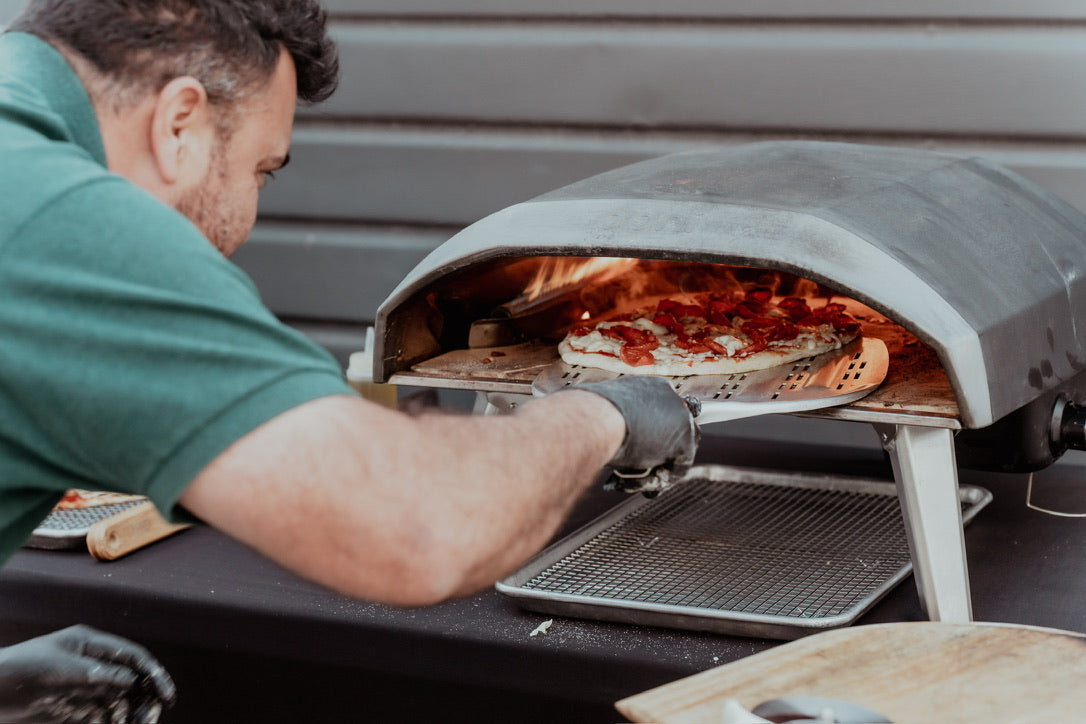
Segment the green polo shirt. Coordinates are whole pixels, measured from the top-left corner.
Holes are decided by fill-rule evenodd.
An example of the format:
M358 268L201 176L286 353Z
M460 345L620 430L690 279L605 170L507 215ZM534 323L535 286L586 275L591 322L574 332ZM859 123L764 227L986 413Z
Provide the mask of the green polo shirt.
M336 361L322 348L279 322L263 305L251 280L216 250L188 220L108 169L97 122L85 91L65 60L51 46L26 33L0 35L0 562L12 554L68 488L102 489L148 495L167 515L192 479L229 445L274 416L322 395L352 394Z

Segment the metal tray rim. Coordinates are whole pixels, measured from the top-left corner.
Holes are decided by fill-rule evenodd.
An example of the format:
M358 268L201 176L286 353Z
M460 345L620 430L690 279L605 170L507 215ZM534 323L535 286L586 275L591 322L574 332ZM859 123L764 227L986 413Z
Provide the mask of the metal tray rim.
M814 618L761 614L542 591L522 588L524 583L610 526L654 500L637 496L613 507L579 529L544 549L511 575L495 584L496 590L513 599L524 608L545 613L742 635L793 638L849 625L912 573L913 564L909 562L844 613L834 616ZM686 477L721 482L755 482L759 484L897 495L896 483L890 479L845 476L711 464L692 467ZM959 485L959 498L969 506L962 513L963 526L993 499L991 492L978 486Z

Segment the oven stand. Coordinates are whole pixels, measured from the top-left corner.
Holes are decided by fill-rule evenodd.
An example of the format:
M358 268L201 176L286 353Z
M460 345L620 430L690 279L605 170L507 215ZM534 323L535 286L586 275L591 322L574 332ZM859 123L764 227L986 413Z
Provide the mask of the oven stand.
M915 579L921 603L930 620L961 623L972 621L971 600L952 430L942 428L876 423L875 427L884 448L890 455L904 519Z
M952 428L873 421L864 414L858 414L853 420L871 422L891 460L913 566L913 573L922 607L930 620L957 623L972 622L971 598ZM508 412L529 395L494 393L479 393L474 412L484 414Z

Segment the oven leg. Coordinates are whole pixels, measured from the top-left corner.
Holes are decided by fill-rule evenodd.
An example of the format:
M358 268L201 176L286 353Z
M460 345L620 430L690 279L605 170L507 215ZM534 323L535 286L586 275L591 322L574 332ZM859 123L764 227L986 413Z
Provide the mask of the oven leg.
M533 396L529 394L477 392L473 410L474 414L490 415L495 414L505 414L511 412L519 405L531 400Z
M888 425L876 424L876 428L884 447L890 455L902 509L913 566L913 570L922 606L931 621L968 622L973 619L952 430L906 425Z

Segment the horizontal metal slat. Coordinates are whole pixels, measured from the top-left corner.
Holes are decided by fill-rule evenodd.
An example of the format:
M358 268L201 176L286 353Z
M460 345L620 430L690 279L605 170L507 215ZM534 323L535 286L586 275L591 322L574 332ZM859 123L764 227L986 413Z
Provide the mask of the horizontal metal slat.
M884 0L878 3L858 3L853 0L706 0L670 0L666 4L653 0L553 0L545 4L534 0L459 0L454 3L444 0L328 0L327 7L337 13L416 16L421 15L462 16L525 16L696 17L731 18L756 17L818 17L879 19L900 17L959 18L1086 18L1086 7L1076 0L1037 0L1027 3L1015 0Z
M464 226L500 209L605 170L674 151L801 136L794 134L693 134L475 130L451 129L427 131L380 128L361 129L303 126L296 129L291 164L262 194L261 209L263 215L303 219ZM980 155L1010 167L1086 211L1086 143L1020 143L942 139L829 135L816 138L839 141L863 141Z
M0 30L2 30L4 25L10 22L19 12L25 4L25 0L0 0Z
M453 234L455 230L390 229L359 227L340 227L316 224L260 221L248 241L232 259L253 278L266 305L279 316L348 322L371 322L377 308L399 282L427 253Z
M780 24L694 25L489 23L485 24L365 22L336 24L345 72L342 88L320 112L347 118L661 128L1008 135L1082 137L1086 102L1086 26L1005 27Z
M584 137L561 133L471 132L449 129L437 132L302 127L295 130L290 166L262 191L261 210L268 215L431 224L465 225L504 207L593 174L651 156L667 153L685 145L681 141L623 140L617 135L592 135Z

